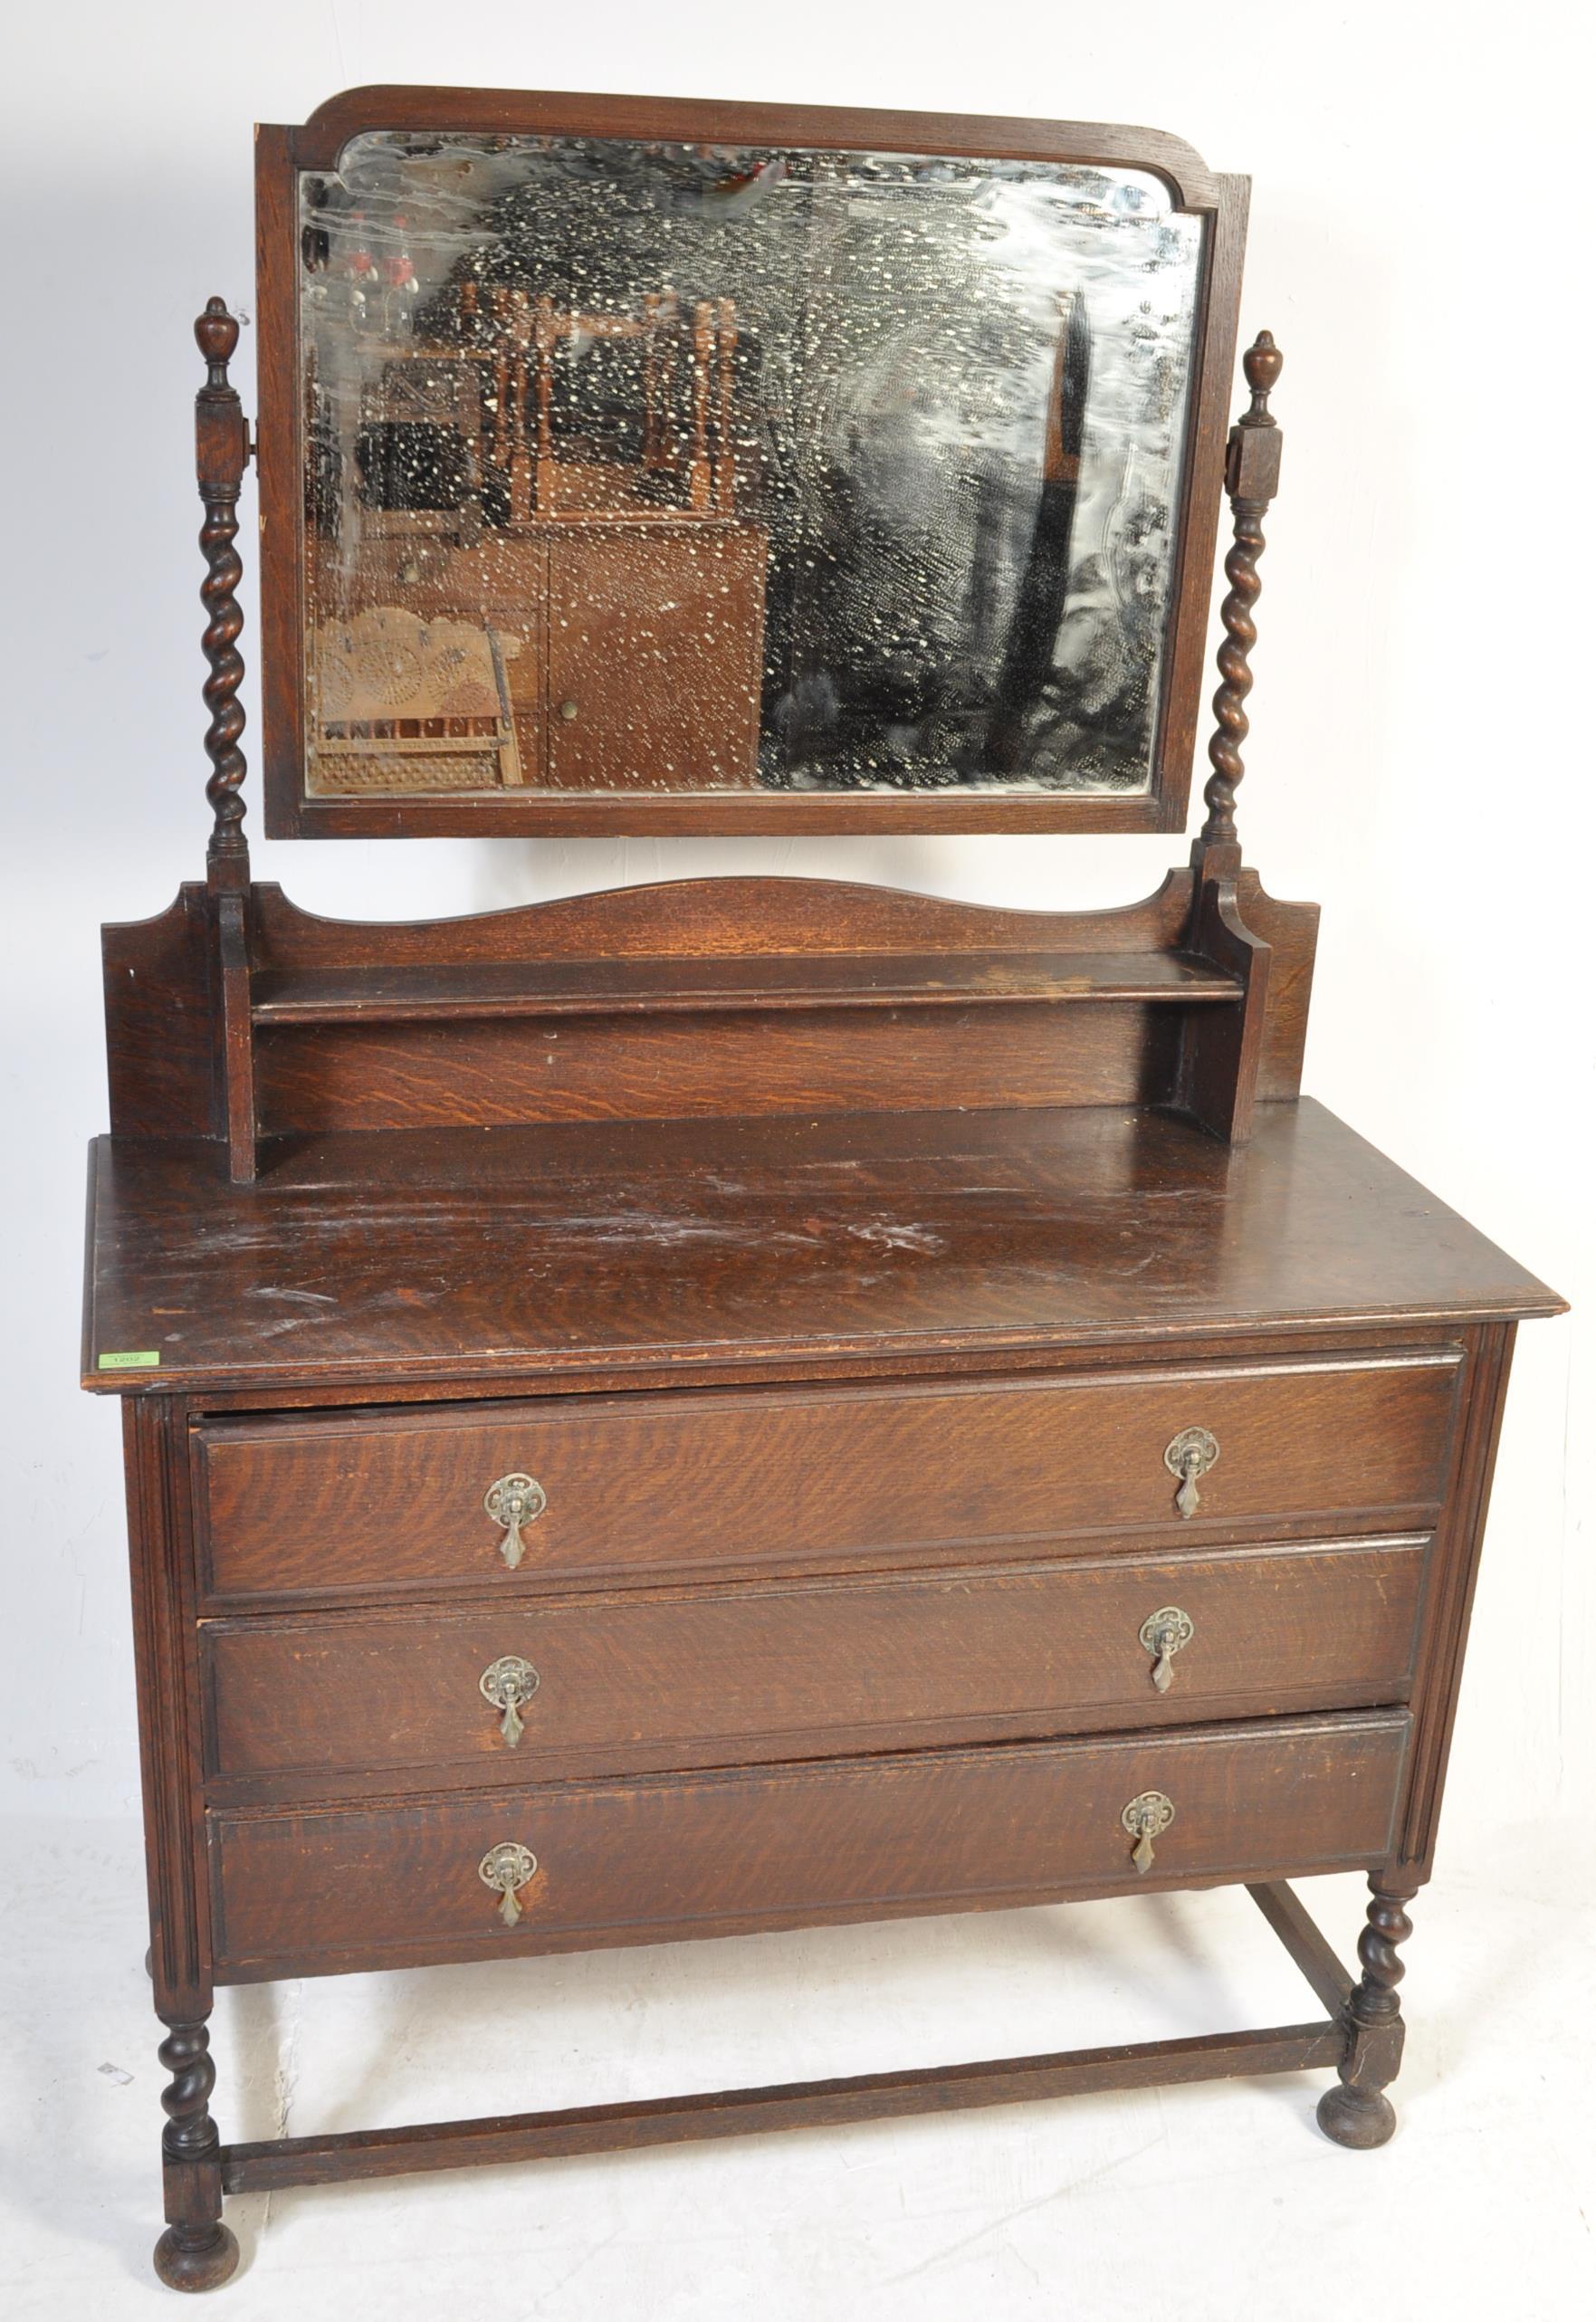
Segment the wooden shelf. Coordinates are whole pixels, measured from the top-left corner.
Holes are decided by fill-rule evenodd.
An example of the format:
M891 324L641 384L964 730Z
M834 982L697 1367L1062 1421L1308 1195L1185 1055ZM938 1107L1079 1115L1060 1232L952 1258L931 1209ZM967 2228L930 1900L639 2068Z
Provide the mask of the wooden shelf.
M486 1018L910 1008L1085 1001L1239 1003L1240 983L1210 965L1180 953L1149 951L1087 953L845 954L553 960L521 963L261 970L253 980L251 1017L264 1028L355 1023L418 1022Z

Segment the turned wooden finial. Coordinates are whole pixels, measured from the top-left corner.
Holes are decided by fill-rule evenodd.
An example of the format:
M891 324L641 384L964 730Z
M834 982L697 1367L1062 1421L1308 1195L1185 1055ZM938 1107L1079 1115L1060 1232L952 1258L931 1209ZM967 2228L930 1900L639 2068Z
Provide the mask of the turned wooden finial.
M1267 330L1260 332L1243 358L1244 373L1252 394L1252 406L1246 418L1258 425L1276 425L1266 410L1267 397L1278 381L1285 359Z
M1268 409L1268 397L1278 380L1284 359L1269 331L1262 331L1244 356L1243 368L1251 394L1250 406L1230 431L1225 478L1234 516L1234 539L1224 565L1229 587L1219 613L1226 635L1216 659L1222 682L1212 701L1217 725L1208 750L1212 771L1203 792L1208 813L1198 845L1236 845L1235 797L1245 769L1240 746L1250 730L1244 704L1253 684L1248 658L1257 635L1251 615L1262 588L1256 567L1266 544L1261 521L1277 490L1282 441L1279 426Z
M234 592L244 569L233 545L237 532L237 502L251 442L240 399L228 378L228 364L237 344L240 326L221 298L213 296L194 325L196 341L207 365L207 377L196 397L196 477L206 516L198 539L207 565L200 594L208 616L201 644L211 670L203 693L211 717L205 745L213 768L205 790L215 818L207 853L207 879L213 892L242 892L249 883L248 847L242 827L245 808L240 793L246 764L239 745L245 716L236 698L244 665L236 645L244 617Z
M220 296L212 296L193 327L196 342L212 372L207 385L224 389L228 386L227 367L238 343L240 326Z

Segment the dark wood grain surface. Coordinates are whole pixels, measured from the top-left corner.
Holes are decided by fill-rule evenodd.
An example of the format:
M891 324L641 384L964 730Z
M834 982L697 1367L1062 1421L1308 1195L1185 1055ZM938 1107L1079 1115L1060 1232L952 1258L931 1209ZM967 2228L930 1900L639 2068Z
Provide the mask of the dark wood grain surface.
M547 1375L563 1370L794 1362L858 1351L884 1359L925 1349L982 1352L1243 1332L1311 1321L1378 1323L1557 1313L1555 1295L1319 1105L1262 1105L1254 1143L1237 1151L1180 1119L1106 1109L975 1115L892 1114L325 1136L269 1148L256 1185L229 1187L221 1149L199 1140L98 1141L92 1188L85 1383L100 1389ZM100 1371L101 1353L158 1352L158 1370Z
M1246 1142L1256 1103L1296 1097L1316 935L1316 907L1269 898L1248 873L1217 889L1201 866L1171 873L1156 893L1131 905L1075 914L995 909L841 882L747 877L659 883L447 922L376 923L324 920L296 907L271 884L251 886L236 912L187 886L164 914L103 931L113 1135L228 1134L235 1175L254 1175L253 1131L282 1138L325 1132L836 1112L1142 1104L1189 1110L1228 1142Z
M215 1812L210 1820L219 1978L577 1948L917 1911L989 1907L1068 1893L1258 1877L1377 1860L1388 1847L1410 1721L1399 1710L1093 1740L895 1755L422 1799L298 1812ZM526 1846L539 1868L520 1896L523 1916L509 1927L477 1868L487 1849L503 1841ZM1121 1810L1154 1787L1176 1808L1149 1874L1137 1874Z
M951 1554L972 1543L1046 1542L1078 1534L1123 1533L1184 1545L1195 1521L1223 1526L1282 1519L1427 1517L1440 1502L1461 1365L1457 1351L1369 1360L1161 1367L1152 1372L1030 1381L588 1396L215 1421L199 1428L194 1450L205 1583L209 1599L433 1585L491 1587L499 1599L521 1589L765 1567L855 1566L910 1548ZM512 1576L502 1553L505 1534L483 1504L500 1476L534 1476L548 1503L524 1534L524 1557ZM1188 1427L1206 1428L1221 1447L1191 1516L1182 1515L1165 1448Z
M259 977L252 1012L260 1026L658 1014L760 1013L815 1008L976 1008L1026 1000L1095 1002L1177 997L1189 1003L1234 1004L1240 995L1235 981L1204 960L1177 953L991 953L981 954L770 956L761 959L544 960L529 965L397 967L383 971L329 969Z
M730 1012L559 1016L546 1023L479 1010L472 1019L263 1025L255 1053L262 1135L682 1118L845 1111L1156 1103L1170 1094L1177 1023L1168 1010L1115 999L1075 1009L1066 1034L1052 1006L1016 1002L912 1010L827 1007Z
M941 1569L872 1580L855 1576L487 1606L205 1621L200 1630L212 1799L240 1798L245 1778L297 1778L301 1795L325 1794L328 1776L415 1768L430 1785L512 1782L655 1769L1178 1724L1401 1701L1409 1684L1428 1540L1415 1535L1215 1553ZM513 1744L478 1680L506 1655L536 1672ZM1142 1628L1164 1607L1179 1607L1192 1626L1159 1691Z
M948 978L960 978L972 961L1024 963L1038 955L1146 954L1178 951L1191 913L1192 875L1185 867L1169 872L1154 893L1128 903L1074 913L1017 909L833 878L744 874L655 882L550 898L545 902L441 920L368 922L331 919L303 910L272 883L258 883L253 892L256 963L263 971L376 970L433 972L454 967L521 965L536 974L575 962L596 991L626 968L653 979L655 1005L675 979L692 982L712 960L733 964L764 986L784 976L808 982L858 976L868 965L884 977L898 976L909 961L917 982L936 960ZM118 932L164 924L166 913ZM1298 913L1316 907L1293 903L1277 907Z
M294 160L302 168L332 168L349 138L372 129L473 130L490 135L596 136L723 145L738 142L870 152L911 152L1023 160L1065 159L1086 166L1146 167L1190 207L1211 206L1224 180L1215 179L1191 144L1165 130L1126 124L633 94L387 84L354 86L325 100L303 123L280 132L291 139Z

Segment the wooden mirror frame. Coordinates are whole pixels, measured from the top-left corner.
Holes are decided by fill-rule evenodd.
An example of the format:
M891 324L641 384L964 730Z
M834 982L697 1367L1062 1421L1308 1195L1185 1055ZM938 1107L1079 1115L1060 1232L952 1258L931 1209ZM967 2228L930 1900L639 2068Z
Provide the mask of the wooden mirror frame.
M258 457L261 502L264 829L275 837L1179 831L1184 828L1196 734L1224 472L1249 179L1212 173L1189 145L1160 131L1118 125L571 93L368 85L333 97L301 126L263 126L257 132ZM894 152L1135 168L1157 177L1204 228L1186 444L1176 516L1167 648L1148 789L1132 794L812 791L485 795L318 798L306 792L305 527L299 300L299 173L336 169L346 142L367 132L444 130Z

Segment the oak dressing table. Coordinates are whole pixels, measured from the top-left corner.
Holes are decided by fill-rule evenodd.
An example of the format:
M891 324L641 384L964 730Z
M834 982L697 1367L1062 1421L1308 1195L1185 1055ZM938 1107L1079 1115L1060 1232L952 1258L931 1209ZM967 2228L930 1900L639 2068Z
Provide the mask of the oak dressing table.
M156 920L104 931L111 1131L92 1148L83 1383L123 1400L156 2006L166 2029L164 2281L199 2290L234 2269L224 2193L1267 2071L1330 2070L1319 2121L1354 2147L1391 2136L1407 1906L1429 1875L1515 1326L1561 1302L1299 1090L1317 911L1271 898L1242 860L1234 821L1264 516L1279 473L1273 341L1247 353L1249 409L1228 430L1247 187L1150 130L495 91L373 89L260 137L260 422L253 438L227 373L239 328L216 299L197 323L213 831L205 875ZM224 2143L205 2026L217 1984L1242 1882L1314 1992L1310 2020L1265 2030L419 2126ZM1156 895L1122 910L1023 913L845 884L754 875L670 883L422 925L321 921L251 878L244 826L237 501L249 456L261 465L266 825L274 836L1182 829L1220 502L1234 520L1202 832ZM1352 1867L1373 1890L1354 1979L1285 1882Z

